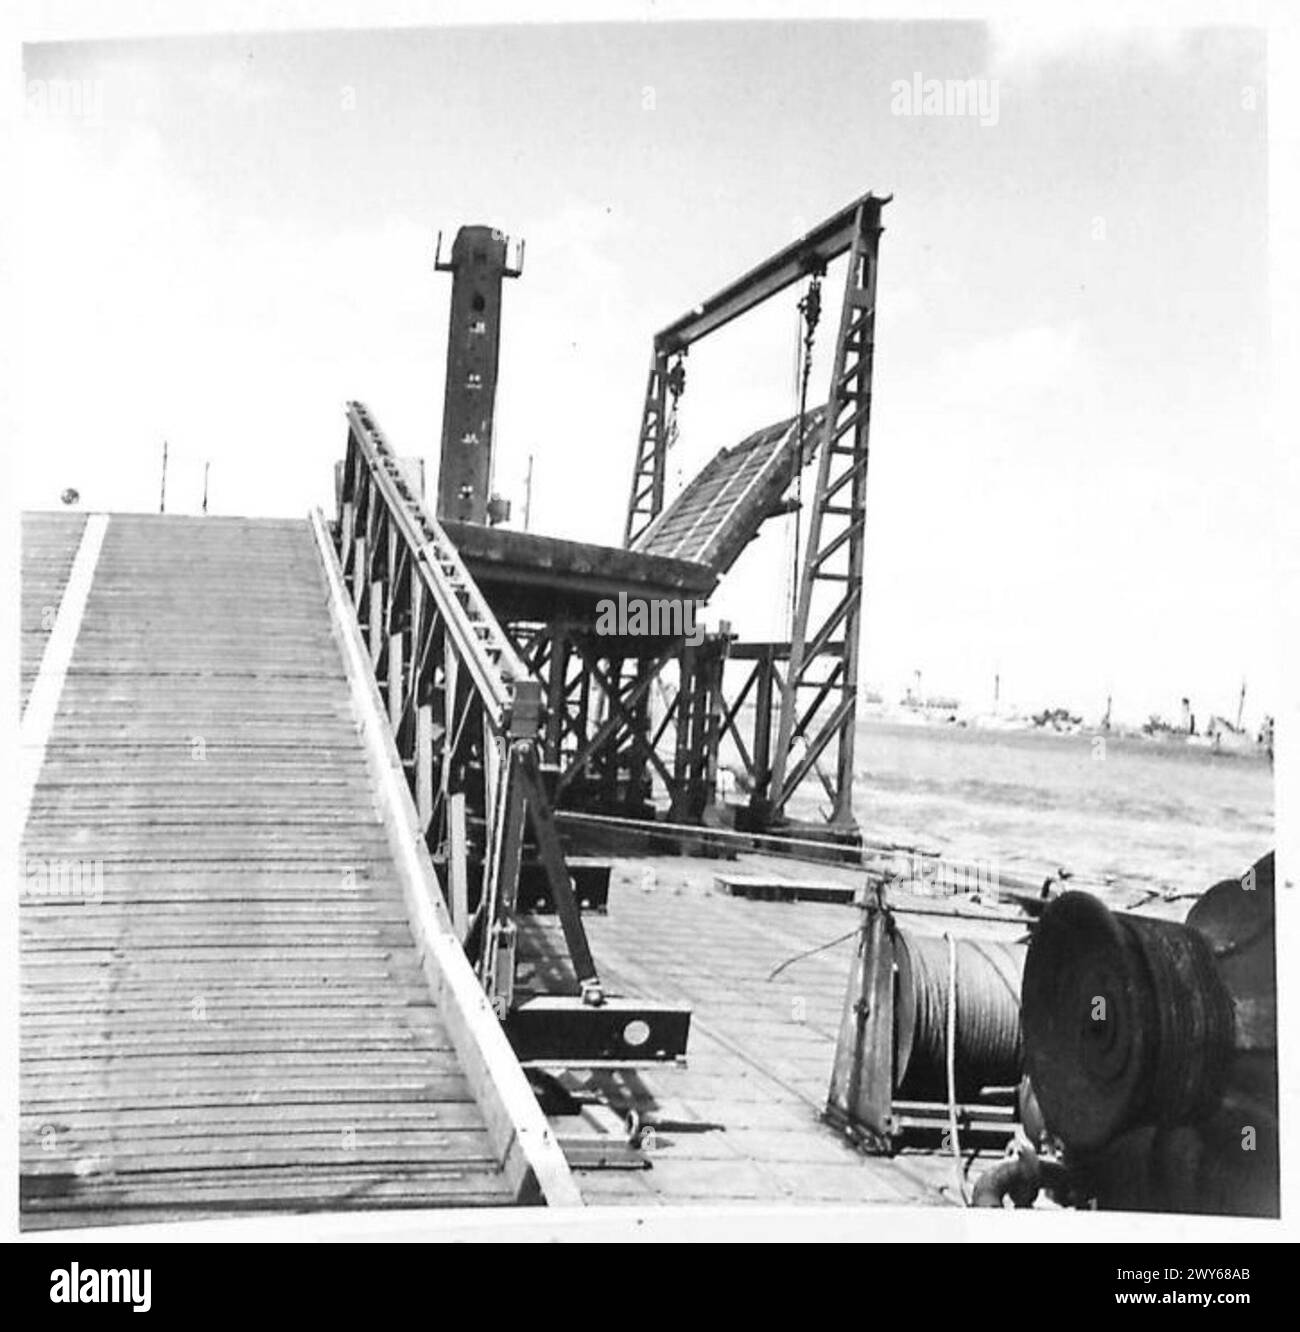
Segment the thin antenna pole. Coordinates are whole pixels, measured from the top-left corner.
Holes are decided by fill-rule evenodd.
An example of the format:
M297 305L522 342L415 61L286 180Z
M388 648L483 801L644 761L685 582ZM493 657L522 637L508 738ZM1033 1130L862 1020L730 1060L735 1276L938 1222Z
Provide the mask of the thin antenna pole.
M528 465L525 483L525 497L523 521L523 528L525 532L530 531L530 525L534 456L531 452L528 458Z
M164 440L162 460L162 473L160 497L160 514L165 512L166 477L168 450L168 445L166 440Z
M208 510L208 485L210 462L205 461L203 490L202 507L202 511L205 515Z

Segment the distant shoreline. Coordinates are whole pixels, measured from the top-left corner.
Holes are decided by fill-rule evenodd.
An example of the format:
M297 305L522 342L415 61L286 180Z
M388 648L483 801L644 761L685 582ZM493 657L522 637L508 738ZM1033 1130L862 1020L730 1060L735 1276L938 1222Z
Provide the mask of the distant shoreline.
M859 714L859 724L874 729L902 734L915 733L941 734L957 738L964 736L978 737L985 741L1001 738L1012 744L1023 738L1031 743L1051 742L1091 744L1097 738L1126 750L1220 760L1230 760L1269 765L1268 748L1257 743L1232 740L1217 748L1204 737L1172 733L1149 734L1136 727L1126 726L1104 729L1097 725L1084 724L1067 730L1036 726L1029 722L993 722L980 718L965 718L954 721L921 717L914 718L868 710Z

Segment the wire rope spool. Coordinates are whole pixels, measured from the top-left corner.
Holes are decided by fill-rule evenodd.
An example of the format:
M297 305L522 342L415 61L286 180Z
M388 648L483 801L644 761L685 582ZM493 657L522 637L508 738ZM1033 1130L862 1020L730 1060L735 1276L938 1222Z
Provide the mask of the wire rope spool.
M958 1101L972 1100L987 1087L1014 1087L1021 1079L1023 1068L1019 997L1026 952L1024 945L961 937L952 941L956 952L955 1057L955 1088ZM946 1062L950 960L948 939L900 930L896 933L897 996L895 1012L894 1088L903 1099L948 1101Z
M1196 1119L1217 1101L1232 1053L1234 1016L1231 998L1219 977L1209 940L1199 931L1177 922L1114 913L1089 893L1067 892L1048 906L1034 932L1024 971L1023 1014L1027 1068L1048 1128L1071 1149L1097 1149L1135 1125L1178 1125Z

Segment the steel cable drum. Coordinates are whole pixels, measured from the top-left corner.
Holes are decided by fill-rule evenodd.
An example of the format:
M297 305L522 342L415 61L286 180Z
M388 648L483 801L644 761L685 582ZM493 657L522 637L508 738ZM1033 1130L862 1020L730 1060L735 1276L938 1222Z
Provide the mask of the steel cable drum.
M956 989L955 1090L959 1100L973 1099L984 1087L1017 1085L1023 1073L1019 997L1026 952L1025 946L980 939L956 939ZM946 1062L949 962L949 943L945 938L897 931L897 997L895 1011L895 1091L904 1099L948 1101Z
M1218 977L1208 941L1196 930L1175 922L1114 913L1089 893L1067 892L1047 907L1033 935L1024 972L1023 1017L1028 1071L1048 1128L1071 1148L1098 1148L1128 1129L1141 1125L1171 1125L1190 1122L1214 1104L1233 1048L1232 1002Z

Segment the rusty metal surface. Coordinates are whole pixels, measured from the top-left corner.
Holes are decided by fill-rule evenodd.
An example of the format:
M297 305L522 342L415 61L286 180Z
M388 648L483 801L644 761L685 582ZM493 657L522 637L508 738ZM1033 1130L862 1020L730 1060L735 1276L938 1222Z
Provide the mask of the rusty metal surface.
M91 869L89 898L27 892L21 907L21 1194L24 1226L247 1211L498 1204L514 1200L490 1148L482 1117L422 975L367 771L307 523L119 515L110 522L24 839L27 864L74 861Z

